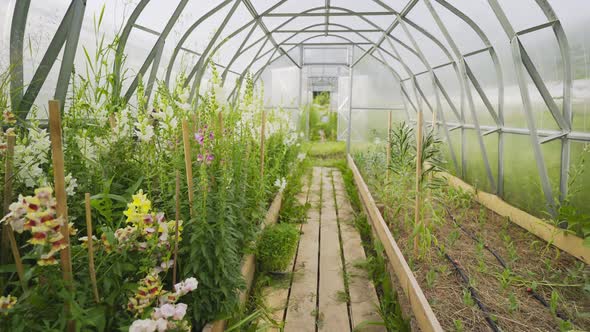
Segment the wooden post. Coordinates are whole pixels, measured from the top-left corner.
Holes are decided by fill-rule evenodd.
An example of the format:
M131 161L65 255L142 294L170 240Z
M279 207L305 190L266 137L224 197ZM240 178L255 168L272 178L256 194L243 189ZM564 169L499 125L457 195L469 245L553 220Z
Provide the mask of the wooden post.
M109 117L109 122L112 130L114 130L117 126L117 122L114 114L110 114Z
M182 123L183 141L185 162L186 174L187 178L188 194L190 209L191 217L193 214L194 191L193 188L193 177L192 166L191 149L190 140L191 138L188 121L185 119Z
M180 209L180 171L176 170L176 180L175 203L176 207L175 224L175 243L173 261L173 284L176 284L177 270L178 245L179 237L179 231Z
M420 218L420 186L422 171L422 140L423 116L422 111L418 111L417 114L416 146L416 176L415 191L416 189L415 198L415 214L414 223L415 227L419 225L421 221ZM416 233L414 240L414 256L417 257L418 255L418 239L419 235Z
M388 114L387 130L386 151L386 180L389 180L390 176L391 156L391 139L392 117L392 111L389 111Z
M266 111L262 110L261 122L261 126L260 147L261 147L260 154L260 169L261 181L263 181L264 177L264 164L265 160L264 156L265 152L265 129L266 115Z
M62 141L62 129L61 124L60 103L56 99L49 101L49 127L51 144L54 179L54 184L56 203L56 207L57 215L64 219L64 224L60 229L66 244L65 248L60 251L60 255L63 278L65 284L68 289L73 290L72 266L71 262L69 229L67 207L67 198L65 180L64 159ZM75 326L74 321L68 321L67 328L68 331L75 331ZM69 315L70 307L66 302L66 315Z
M223 119L223 115L222 111L219 111L218 114L218 119L219 129L220 135L223 135L224 126Z
M10 245L10 246L21 285L26 291L27 287L24 272L24 268L15 237L11 225L7 223L5 223L2 228L2 259L7 261L8 255L8 250L7 246ZM13 172L14 160L14 150L16 142L16 136L10 133L7 137L6 159L5 168L4 199L3 205L4 213L7 214L11 203L12 193L12 187L14 176Z
M54 179L55 194L57 205L56 209L58 215L64 219L64 224L61 228L61 232L67 244L66 248L62 249L60 253L64 281L71 286L72 278L71 269L70 246L70 240L67 209L67 198L65 182L64 160L62 142L62 133L60 107L59 101L51 100L49 103L49 124L52 152L52 156Z
M85 192L85 205L87 234L88 240L87 242L89 258L89 270L91 282L96 303L99 303L99 296L97 284L95 267L94 263L93 240L92 218L91 213L91 207L90 194Z

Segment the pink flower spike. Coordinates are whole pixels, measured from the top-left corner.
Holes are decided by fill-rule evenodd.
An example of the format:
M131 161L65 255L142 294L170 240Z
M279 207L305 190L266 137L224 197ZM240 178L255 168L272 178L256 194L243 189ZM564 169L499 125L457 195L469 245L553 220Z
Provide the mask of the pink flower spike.
M214 139L214 133L211 131L209 135L209 139L212 140Z
M197 159L198 162L202 162L204 159L203 155L202 154L198 154Z
M214 156L211 154L207 154L206 161L207 159L207 164L209 164L214 160Z
M200 133L195 133L195 139L199 144L203 145L204 141L204 136L199 132Z

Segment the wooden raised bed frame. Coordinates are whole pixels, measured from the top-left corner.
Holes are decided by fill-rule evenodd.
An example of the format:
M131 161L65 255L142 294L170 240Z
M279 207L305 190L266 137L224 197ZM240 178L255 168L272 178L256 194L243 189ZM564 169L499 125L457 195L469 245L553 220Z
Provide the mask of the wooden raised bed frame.
M373 231L383 246L390 265L398 279L398 283L409 300L412 311L416 319L417 324L422 331L443 331L441 326L402 253L385 222L371 194L351 156L347 155L349 167L352 171L357 188L363 205L367 213L368 219L372 226Z

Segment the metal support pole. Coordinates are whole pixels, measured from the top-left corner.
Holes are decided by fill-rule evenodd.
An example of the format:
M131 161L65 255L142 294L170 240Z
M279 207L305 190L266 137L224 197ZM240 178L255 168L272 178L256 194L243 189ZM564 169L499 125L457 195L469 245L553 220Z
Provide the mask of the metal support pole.
M352 125L352 105L353 83L353 69L354 51L354 47L352 47L350 52L349 79L349 112L348 121L347 144L347 154L350 154L351 147Z

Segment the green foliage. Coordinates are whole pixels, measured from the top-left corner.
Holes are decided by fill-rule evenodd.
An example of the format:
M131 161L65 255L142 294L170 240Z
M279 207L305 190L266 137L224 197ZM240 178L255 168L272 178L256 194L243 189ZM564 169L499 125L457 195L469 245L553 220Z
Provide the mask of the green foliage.
M266 227L263 231L257 243L257 250L256 255L262 271L284 271L295 254L299 237L299 231L297 227L289 224L277 224Z
M324 140L329 141L335 141L337 137L338 115L337 113L330 110L329 99L329 95L319 95L313 103L306 106L301 118L300 127L306 130L309 128L308 138L312 141Z

